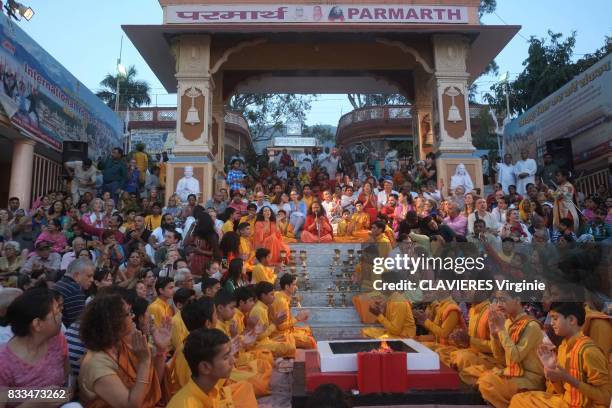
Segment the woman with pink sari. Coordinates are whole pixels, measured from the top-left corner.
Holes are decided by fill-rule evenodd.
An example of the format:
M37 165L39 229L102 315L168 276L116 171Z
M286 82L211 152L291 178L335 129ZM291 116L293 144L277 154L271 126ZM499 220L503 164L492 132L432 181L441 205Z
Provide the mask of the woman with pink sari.
M396 233L398 231L399 225L406 217L407 211L412 211L412 207L410 203L412 199L410 193L405 194L405 193L400 192L398 196L398 202L395 208L393 225L393 229Z
M272 263L276 264L280 262L280 252L284 250L288 254L290 250L289 246L284 241L280 230L277 228L275 215L274 214L269 206L264 206L258 213L255 224L255 231L253 239L253 242L256 249L263 247L269 249L271 253L271 259Z

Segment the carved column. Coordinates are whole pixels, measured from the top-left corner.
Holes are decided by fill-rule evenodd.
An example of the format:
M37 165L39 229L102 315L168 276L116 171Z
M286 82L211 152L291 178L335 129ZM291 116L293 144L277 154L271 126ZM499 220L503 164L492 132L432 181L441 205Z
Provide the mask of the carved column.
M225 131L225 103L223 99L223 85L222 87L223 76L223 72L218 72L212 76L215 85L213 93L212 116L212 128L210 145L214 159L215 175L215 189L218 189L225 184L224 159Z
M470 45L466 37L459 35L434 35L433 40L435 65L434 106L434 143L437 154L437 164L438 178L443 179L448 193L451 186L451 178L458 164L463 163L471 176L474 186L482 191L483 185L481 160L473 155L475 148L472 143L468 97L469 91L468 81L469 77L466 67L468 53Z
M432 126L433 98L433 76L421 71L414 71L415 89L415 99L412 109L412 117L414 133L415 155L421 160L425 160L425 156L433 150L433 130Z
M178 182L183 175L185 167L193 167L193 177L198 180L200 189L198 201L202 202L211 197L214 173L213 165L214 157L211 148L213 85L209 72L210 68L210 49L211 37L206 35L183 35L176 39L172 46L172 50L176 63L176 77L178 81L177 96L177 114L176 143L173 151L175 156L170 160L167 173L166 197L174 193Z

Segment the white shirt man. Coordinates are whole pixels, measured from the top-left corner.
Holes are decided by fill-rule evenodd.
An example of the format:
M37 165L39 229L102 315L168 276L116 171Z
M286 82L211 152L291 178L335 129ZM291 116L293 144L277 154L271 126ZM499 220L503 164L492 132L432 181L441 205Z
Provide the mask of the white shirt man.
M336 178L335 177L339 160L339 156L337 154L336 150L334 149L331 154L326 154L320 161L321 165L326 169L330 179Z
M383 184L383 190L377 193L377 204L379 208L385 205L386 205L388 198L391 194L398 194L398 192L392 189L393 185L392 181L390 180L385 180Z
M195 194L197 197L200 193L200 188L199 181L193 177L193 167L187 165L184 170L184 176L178 181L177 186L177 190L176 192L182 202L187 202L189 194Z
M486 225L486 230L490 232L498 230L498 225L496 220L494 216L486 210L487 206L486 200L481 198L477 200L476 205L476 210L468 216L468 233L473 235L474 229L474 222L478 219L483 220Z
M62 257L60 266L60 270L64 271L67 270L69 264L73 261L78 257L78 253L82 250L87 249L86 241L83 238L77 237L72 242L73 251L65 253ZM95 255L95 251L89 251L93 261L95 262L96 258Z
M306 168L306 170L309 174L311 172L312 168L313 159L311 155L308 150L306 150L298 156L299 168Z
M535 175L537 171L537 164L534 159L528 158L528 154L527 150L521 150L521 160L517 161L514 167L514 171L517 181L516 180L517 193L521 195L526 195L526 186L530 183L535 184Z
M90 192L95 195L96 181L96 176L97 170L90 159L87 159L83 161L70 161L65 163L64 165L73 175L73 183L71 183L71 192L73 196L73 202L76 204L85 192Z
M516 185L516 178L512 161L512 157L510 154L504 155L504 163L496 163L495 169L498 173L498 181L502 186L502 190L504 194L508 194L508 187L511 185Z

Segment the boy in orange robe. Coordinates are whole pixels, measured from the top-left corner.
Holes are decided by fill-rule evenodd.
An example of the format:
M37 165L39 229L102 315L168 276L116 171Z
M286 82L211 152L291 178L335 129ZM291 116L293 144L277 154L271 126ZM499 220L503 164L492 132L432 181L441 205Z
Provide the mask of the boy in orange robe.
M552 321L551 325L556 335L563 337L556 356L551 345L541 344L538 348L538 353L540 360L544 366L544 372L548 381L546 391L535 391L523 392L515 395L510 402L510 408L526 408L537 407L560 408L583 407L609 407L611 402L610 373L607 360L600 348L588 337L582 333L581 328L585 320L585 311L581 304L576 302L558 302L551 305L549 315Z
M250 384L246 383L239 383L224 387L223 383L231 374L234 362L230 340L221 330L201 328L191 332L187 338L182 352L190 372L194 374L180 390L169 402L167 408L215 408L223 406L247 408L257 408L258 404Z

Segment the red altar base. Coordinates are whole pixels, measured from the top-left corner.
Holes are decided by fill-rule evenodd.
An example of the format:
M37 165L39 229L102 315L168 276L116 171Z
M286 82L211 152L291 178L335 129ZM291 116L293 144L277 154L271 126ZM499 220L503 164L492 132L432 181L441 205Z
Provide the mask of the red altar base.
M305 352L305 373L306 391L313 392L319 385L332 383L336 385L344 391L348 391L359 389L358 384L358 372L333 372L321 373L320 368L319 353L315 350L311 350ZM407 377L407 386L405 391L412 390L459 390L461 382L457 372L440 362L440 370L427 370L409 371Z

